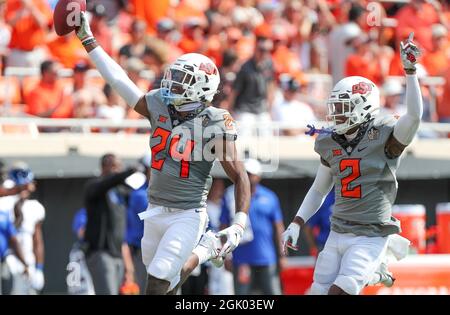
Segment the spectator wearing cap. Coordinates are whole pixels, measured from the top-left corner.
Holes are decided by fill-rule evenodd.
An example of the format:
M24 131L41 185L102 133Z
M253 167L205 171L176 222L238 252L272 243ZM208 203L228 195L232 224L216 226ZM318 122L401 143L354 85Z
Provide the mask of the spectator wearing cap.
M97 41L102 48L106 51L108 55L113 55L112 31L111 30L107 23L106 9L103 4L95 4L92 10L92 18L90 22L90 27Z
M169 18L163 18L158 21L156 29L156 38L159 44L165 43L168 47L166 55L168 62L172 62L176 60L179 56L183 54L183 52L178 46L180 39L181 35L177 29L175 24L173 20ZM155 42L154 38L151 42Z
M277 261L280 267L284 266L285 257L282 256L281 241L281 236L284 229L283 220L279 200L275 193L260 184L262 170L261 165L257 160L251 159L247 159L244 163L245 168L249 176L252 194L250 203L249 214L249 219L244 234L238 247L232 252L232 268L234 277L235 295L245 295L253 293L257 291L265 295L281 294L280 282L277 267ZM234 212L234 187L231 186L226 189L223 199L222 206L222 211L220 219L223 228L227 226L232 222L232 216Z
M269 115L275 85L273 81L274 77L274 70L271 56L271 52L273 48L273 43L270 37L271 34L263 29L257 33L257 38L253 56L241 66L233 85L233 92L230 99L236 119L242 123L239 125L241 135L248 135L250 130L245 126L254 124L262 126L271 120ZM265 134L268 131L264 128L260 131Z
M35 88L30 92L26 98L27 110L27 114L49 118L71 118L73 115L73 109L72 100L65 95L64 88L58 81L58 75L59 65L55 62L51 60L47 60L42 63L40 67L41 79Z
M274 120L291 125L290 127L282 130L282 134L288 136L297 136L303 134L303 129L293 127L299 125L299 121L303 121L305 126L309 123L315 122L317 119L311 106L299 100L298 98L301 86L297 80L289 75L281 75L280 80L281 94L277 101L275 101L272 111L272 116Z
M381 112L388 115L396 115L400 116L406 113L406 106L402 102L401 98L404 93L404 89L401 83L398 79L391 78L386 80L382 86L382 93L381 97L382 103Z
M444 72L448 66L450 59L450 52L448 40L448 33L447 29L444 25L440 24L434 24L432 27L432 40L431 51L425 52L422 59L422 63L425 68L430 76L440 76L444 74Z
M19 195L13 209L14 217L14 224L17 231L17 238L26 262L29 267L28 275L24 277L24 267L22 262L15 256L8 257L7 263L13 276L13 285L12 294L27 295L39 293L43 289L45 281L44 276L44 247L42 226L45 218L45 209L39 201L30 197L35 189L33 185L33 189L22 191ZM33 183L34 175L27 164L20 161L14 163L9 171L9 176L16 185L23 185Z
M120 48L119 53L119 64L124 65L127 59L132 57L137 58L142 58L146 47L145 43L146 27L147 27L145 21L137 19L134 19L131 25L131 37L129 43Z
M90 68L89 64L82 60L80 60L74 65L72 77L73 82L72 86L66 88L66 93L72 96L74 108L74 118L94 118L96 109L98 105L106 103L106 99L101 90L97 86L88 83L87 73Z
M143 231L144 227L143 223L138 216L138 214L145 211L148 205L148 190L151 173L151 154L147 154L138 161L143 167L145 174L145 182L138 188L130 192L128 201L127 214L127 226L126 239L131 255L133 268L134 274L125 274L125 282L136 282L139 286L141 295L145 293L147 278L147 272L145 266L142 261L141 246L141 240L143 236Z
M52 22L52 13L47 0L8 0L5 13L5 20L12 30L11 40L9 44L10 52L7 59L7 66L26 67L39 67L39 64L47 57L43 47L45 43L45 38Z
M329 54L328 58L330 62L331 70L331 74L333 78L333 82L336 82L342 79L345 75L345 67L347 58L352 52L352 47L347 44L352 39L358 37L361 33L365 23L364 14L364 8L359 4L353 3L348 13L348 20L343 24L337 26L329 33L329 48L328 52Z

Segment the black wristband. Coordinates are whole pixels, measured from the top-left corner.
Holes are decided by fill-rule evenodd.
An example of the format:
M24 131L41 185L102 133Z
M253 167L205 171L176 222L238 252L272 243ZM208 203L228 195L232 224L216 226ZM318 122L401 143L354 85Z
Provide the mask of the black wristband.
M82 45L85 47L91 44L96 42L96 39L93 37L91 37L87 39L82 42Z

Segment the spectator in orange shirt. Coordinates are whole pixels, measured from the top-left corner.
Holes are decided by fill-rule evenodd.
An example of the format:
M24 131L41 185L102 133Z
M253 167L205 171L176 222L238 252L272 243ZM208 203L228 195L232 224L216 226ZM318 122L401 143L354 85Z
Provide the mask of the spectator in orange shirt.
M345 76L362 76L370 80L376 84L382 83L382 75L380 69L380 65L377 57L373 50L373 44L365 33L361 35L352 40L351 45L355 48L355 53L351 54L347 59L345 66Z
M41 46L45 43L45 37L52 22L52 12L46 0L8 0L5 14L7 23L11 26L12 30L11 40L9 45L11 51L7 59L7 66L38 67L41 61L46 58L45 53Z
M73 114L73 109L72 102L69 96L64 94L64 89L58 82L58 65L53 61L49 60L43 62L40 67L41 75L41 79L37 86L30 92L26 100L27 106L27 113L33 115L41 117L62 118L71 118Z
M414 30L415 34L414 39L424 49L429 52L432 48L431 26L436 23L439 23L439 16L432 4L424 2L426 0L411 0L411 2L400 9L395 16L398 22L397 29L397 37L401 36L404 28L409 28Z
M196 17L190 17L185 23L183 29L183 36L178 46L185 53L201 53L206 47L205 32L204 28L205 26L202 20Z
M66 68L73 68L80 59L86 59L86 54L84 49L82 45L73 32L63 36L55 36L55 38L47 43L47 46L52 56L55 60L61 64Z
M435 24L432 28L432 50L424 54L422 61L423 66L425 67L427 71L430 76L438 76L442 75L445 70L448 66L450 60L450 56L448 53L447 37L448 33L446 27L441 24Z

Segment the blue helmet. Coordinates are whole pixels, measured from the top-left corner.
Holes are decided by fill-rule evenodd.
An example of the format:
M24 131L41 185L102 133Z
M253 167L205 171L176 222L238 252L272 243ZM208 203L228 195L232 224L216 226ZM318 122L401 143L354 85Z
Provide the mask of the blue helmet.
M9 171L8 175L11 180L17 185L24 185L30 183L34 180L34 175L27 165L24 163L18 163Z

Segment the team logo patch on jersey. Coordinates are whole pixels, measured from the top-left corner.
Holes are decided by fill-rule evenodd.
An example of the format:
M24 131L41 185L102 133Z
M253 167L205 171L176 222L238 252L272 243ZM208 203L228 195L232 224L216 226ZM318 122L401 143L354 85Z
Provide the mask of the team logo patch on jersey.
M379 137L379 130L377 128L373 127L368 131L368 139L371 140L377 140Z
M229 114L224 114L223 117L225 122L224 123L226 129L230 130L234 128L235 122L231 115Z
M167 121L168 117L161 115L159 115L158 121L164 123Z
M333 157L342 155L342 150L340 149L333 149L332 151Z

